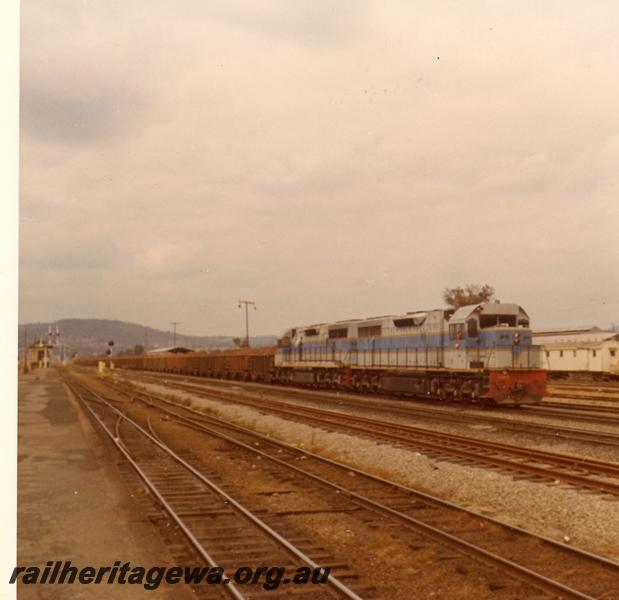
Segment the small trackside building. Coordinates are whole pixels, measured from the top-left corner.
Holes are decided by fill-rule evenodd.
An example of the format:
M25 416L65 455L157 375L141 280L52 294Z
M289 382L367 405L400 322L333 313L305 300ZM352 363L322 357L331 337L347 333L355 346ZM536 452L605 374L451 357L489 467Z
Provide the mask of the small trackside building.
M619 332L604 330L597 327L584 327L579 328L536 331L533 335L533 343L542 347L542 367L553 373L559 374L582 373L590 373L605 376L619 377Z

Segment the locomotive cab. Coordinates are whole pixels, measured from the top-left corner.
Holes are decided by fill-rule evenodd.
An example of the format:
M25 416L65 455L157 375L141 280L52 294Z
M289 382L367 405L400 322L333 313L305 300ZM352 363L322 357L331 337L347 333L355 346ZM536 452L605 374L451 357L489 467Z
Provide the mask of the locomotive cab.
M477 369L489 372L490 388L487 393L489 397L498 402L499 396L506 404L508 399L530 396L541 397L544 386L545 378L540 375L541 359L539 346L533 346L528 314L519 305L493 302L459 308L448 321L448 339L446 345L445 360L447 368L458 369Z
M460 307L448 321L448 341L446 347L456 352L446 352L446 366L453 368L539 368L539 350L532 345L532 336L529 326L529 317L522 307L516 304L511 304L494 302Z

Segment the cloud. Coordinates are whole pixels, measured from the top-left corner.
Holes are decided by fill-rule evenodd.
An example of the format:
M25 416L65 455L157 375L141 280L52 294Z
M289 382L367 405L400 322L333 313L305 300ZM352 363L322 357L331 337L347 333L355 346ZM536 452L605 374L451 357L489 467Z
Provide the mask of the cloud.
M268 0L255 4L249 4L242 0L212 0L206 8L207 14L228 23L270 38L281 37L287 40L309 44L331 44L341 42L359 35L360 30L367 27L373 3L367 0L340 0L335 3L326 3L319 0L299 0L292 4L285 0Z
M55 143L78 144L100 142L104 138L130 134L138 125L146 103L143 91L138 87L128 90L120 90L116 88L106 88L94 85L84 77L77 76L67 79L44 81L39 80L36 87L31 87L27 82L21 89L21 111L22 135Z
M143 126L145 113L153 102L161 103L165 96L161 91L162 82L158 80L158 59L162 51L152 54L140 52L140 45L153 34L147 27L140 31L140 16L134 9L123 10L115 1L87 3L60 0L51 11L48 3L31 0L24 4L22 16L21 87L20 117L22 136L44 142L70 145L89 144L120 136L134 135L136 128ZM132 47L136 52L127 52Z
M28 0L22 10L21 301L23 319L48 320L58 316L119 317L162 326L172 319L181 319L189 332L236 333L241 325L235 301L244 296L257 300L256 332L273 333L291 324L439 306L442 287L472 282L494 284L500 297L523 303L537 323L550 323L565 306L586 306L593 290L600 299L618 296L616 229L619 84L616 79L615 4L599 3L585 14L575 4L510 6L473 3L464 7L402 2L230 2L188 3L60 0L56 3ZM567 325L591 320L588 308L560 314ZM617 305L595 305L600 323L615 321Z

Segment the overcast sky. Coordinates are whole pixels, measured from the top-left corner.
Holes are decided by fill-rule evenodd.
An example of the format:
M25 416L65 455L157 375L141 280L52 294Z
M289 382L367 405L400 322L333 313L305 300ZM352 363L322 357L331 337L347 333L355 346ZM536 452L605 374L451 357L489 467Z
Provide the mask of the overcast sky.
M179 321L182 333L235 335L242 332L241 297L255 300L259 309L252 315L252 334L277 333L291 325L440 307L443 287L474 282L494 285L499 299L523 304L537 326L619 322L619 2L501 1L438 2L338 0L186 0L177 3L148 0L22 0L20 322L76 317L117 318L167 329L169 321Z

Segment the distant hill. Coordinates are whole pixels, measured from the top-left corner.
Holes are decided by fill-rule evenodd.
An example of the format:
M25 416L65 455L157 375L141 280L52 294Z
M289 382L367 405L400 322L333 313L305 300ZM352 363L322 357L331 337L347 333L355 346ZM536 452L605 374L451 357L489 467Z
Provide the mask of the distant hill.
M25 333L29 345L36 339L46 337L50 328L54 331L57 324L60 334L58 342L68 347L70 353L76 352L80 355L97 355L105 353L109 341L114 341L114 354L132 351L137 345L144 346L146 341L147 350L170 346L173 342L172 333L134 323L116 320L98 319L64 319L51 323L31 323L19 325L19 347L23 346ZM196 349L234 348L233 336L191 336L176 333L176 344ZM257 336L250 338L250 344L255 347L274 345L276 336Z

